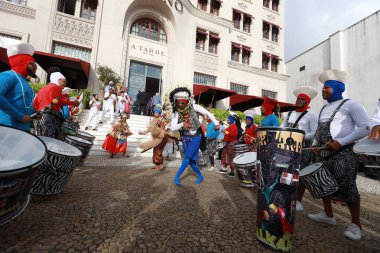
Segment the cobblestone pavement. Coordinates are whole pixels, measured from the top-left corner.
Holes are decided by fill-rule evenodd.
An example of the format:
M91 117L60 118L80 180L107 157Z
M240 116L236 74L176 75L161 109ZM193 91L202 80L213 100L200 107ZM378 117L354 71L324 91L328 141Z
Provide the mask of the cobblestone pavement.
M94 166L95 163L87 163L87 166L77 168L63 194L46 197L33 197L27 209L11 223L0 227L0 252L221 252L273 252L258 242L255 235L256 211L256 191L239 187L237 179L228 177L204 170L205 180L200 186L195 184L196 176L191 172L186 170L182 177L183 187L175 187L172 181L179 161L173 162L164 172L150 170L150 159L129 159L126 166L114 166L120 163L125 163L125 160L103 158L99 165L108 163L108 166ZM350 222L349 214L345 207L334 205L335 215L338 222L337 226L322 225L312 221L306 217L307 212L321 212L321 201L312 199L307 193L303 203L306 210L297 214L293 252L362 252L371 253L380 252L380 196L366 193L362 193L362 221L364 229L364 239L358 242L353 242L343 237L343 232Z

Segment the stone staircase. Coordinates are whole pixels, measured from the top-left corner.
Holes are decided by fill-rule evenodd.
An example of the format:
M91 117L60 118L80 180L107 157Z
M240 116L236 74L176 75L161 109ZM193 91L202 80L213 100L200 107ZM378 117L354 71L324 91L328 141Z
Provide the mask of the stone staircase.
M147 151L143 153L140 153L140 149L138 147L139 143L152 139L149 133L145 135L139 135L138 132L146 130L151 118L147 116L131 115L130 119L127 120L130 130L133 134L128 139L128 143L127 154L132 157L152 157L153 153L153 149ZM109 156L108 152L102 149L102 145L105 139L107 134L111 128L110 117L107 115L103 120L103 124L98 124L97 131L85 130L87 132L95 136L94 144L90 152L89 156ZM83 110L79 116L80 122L80 129L84 130L89 114L89 110ZM175 157L180 158L180 152L176 152L176 145L175 150L171 157ZM101 112L99 112L99 117L100 119Z

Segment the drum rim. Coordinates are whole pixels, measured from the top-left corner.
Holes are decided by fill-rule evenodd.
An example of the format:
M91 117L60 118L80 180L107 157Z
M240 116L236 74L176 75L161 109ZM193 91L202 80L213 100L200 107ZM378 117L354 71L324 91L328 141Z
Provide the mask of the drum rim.
M77 131L77 135L83 133L81 134L87 135L92 137L96 137L95 136L83 130L79 129Z
M1 171L3 170L0 170L0 174L5 173L13 172L17 172L23 170L25 170L29 168L34 168L38 166L44 162L47 156L48 152L47 147L43 141L41 140L35 135L28 132L23 131L14 127L2 125L0 125L0 127L4 127L9 128L20 131L24 133L28 134L34 137L40 142L43 144L45 150L44 154L41 159L32 164L19 168L7 170Z
M258 127L255 131L255 133L259 132L260 130L264 131L267 130L288 131L301 133L305 135L305 131L295 128L285 127Z
M74 141L78 141L77 142L79 141L74 139L71 137L75 137L86 141L87 142L81 142L83 143L90 146L90 145L94 145L92 144L94 143L86 139L79 137L75 135L66 135L65 138L68 138ZM88 142L90 143L85 143Z
M310 174L315 172L316 170L313 171L306 174L305 173L306 169L305 171L306 168L315 164L319 164L323 166L320 167L323 167L324 165L324 163L322 162L317 162L313 163L303 168L299 171L299 176L302 177L307 176L305 175L310 175Z
M48 154L49 153L53 153L55 155L63 157L75 158L80 157L83 155L81 150L78 149L78 148L71 144L63 141L60 142L62 142L69 145L78 150L81 155L77 156L78 155L67 155L55 152L47 149L47 156ZM54 140L61 141L50 137L44 136L38 136L39 139L40 139L39 137L42 137L52 139Z

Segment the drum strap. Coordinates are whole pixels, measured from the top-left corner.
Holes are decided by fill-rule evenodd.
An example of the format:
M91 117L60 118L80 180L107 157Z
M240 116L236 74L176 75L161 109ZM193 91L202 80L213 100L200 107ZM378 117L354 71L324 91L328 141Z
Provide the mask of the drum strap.
M297 128L298 126L299 121L309 112L307 110L305 111L298 117L296 121L292 126L293 128ZM290 117L290 112L289 115Z

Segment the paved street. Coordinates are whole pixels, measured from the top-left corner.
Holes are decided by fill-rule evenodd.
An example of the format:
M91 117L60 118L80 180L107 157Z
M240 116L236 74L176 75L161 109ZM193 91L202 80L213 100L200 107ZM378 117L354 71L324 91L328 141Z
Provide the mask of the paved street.
M33 197L27 209L14 221L0 228L0 252L273 252L258 242L255 236L256 210L256 191L239 187L237 179L232 179L225 176L203 170L205 175L205 181L200 185L195 185L196 175L186 170L182 178L183 187L175 187L172 181L180 160L174 162L163 172L150 170L150 159L136 158L125 159L121 158L111 159L102 157L100 161L91 160L83 167L77 168L64 193L56 196L44 197ZM307 212L317 212L321 210L321 201L314 200L307 194L304 203L305 211L297 214L296 227L296 236L293 252L363 252L370 253L380 252L380 195L362 193L362 220L364 228L364 239L359 242L353 242L343 237L343 231L349 223L349 214L345 207L334 205L338 226L333 226L317 224L306 217Z

